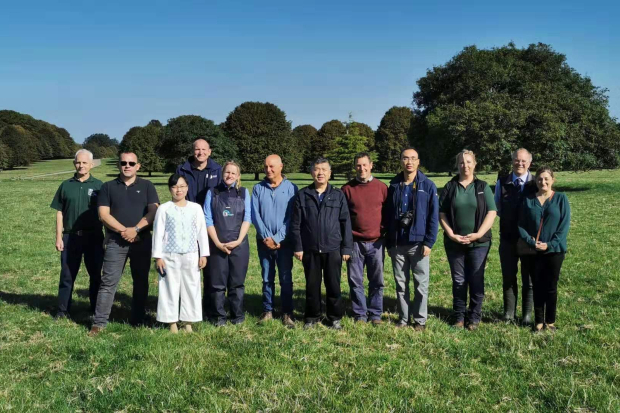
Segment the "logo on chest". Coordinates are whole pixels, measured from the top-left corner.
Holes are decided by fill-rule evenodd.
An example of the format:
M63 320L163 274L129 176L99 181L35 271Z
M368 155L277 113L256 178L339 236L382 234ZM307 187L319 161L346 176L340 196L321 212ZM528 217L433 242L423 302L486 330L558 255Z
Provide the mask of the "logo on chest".
M230 207L226 207L223 211L223 216L226 217L230 217L234 216L234 213L232 211Z

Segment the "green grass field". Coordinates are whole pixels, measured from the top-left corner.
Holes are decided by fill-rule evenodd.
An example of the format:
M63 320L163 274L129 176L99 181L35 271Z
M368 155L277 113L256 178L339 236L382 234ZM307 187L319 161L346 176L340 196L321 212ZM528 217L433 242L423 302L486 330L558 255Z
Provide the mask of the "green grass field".
M126 324L131 296L130 274L124 274L108 328L98 337L89 339L87 277L81 269L74 295L75 320L54 320L60 257L54 247L54 212L48 207L59 183L70 175L60 175L31 180L13 180L17 177L72 169L70 160L37 163L29 170L0 172L0 339L0 410L107 411L159 410L254 411L490 411L620 411L620 271L617 266L620 255L620 171L558 174L556 189L566 192L572 205L573 217L567 254L559 284L557 333L534 335L526 328L498 322L502 309L501 277L496 241L488 258L483 324L476 332L452 329L446 321L451 309L451 282L441 234L432 254L428 329L423 333L395 329L390 322L378 327L354 325L348 316L343 320L344 330L337 332L322 327L303 331L304 279L300 264L296 261L294 271L297 329L287 331L277 320L264 327L255 325L262 306L260 270L251 229L252 256L246 283L246 323L217 329L203 322L195 326L195 333L172 335L163 327L133 328ZM395 320L396 308L394 283L389 258L385 259L385 322ZM104 161L92 174L105 181L116 175L112 165ZM157 276L152 270L149 309L153 317L157 299ZM162 173L153 177L163 203L170 199ZM310 184L309 175L297 174L290 177L300 185ZM346 274L343 270L342 287L350 311ZM440 188L449 177L430 175ZM492 183L495 176L487 175L482 178ZM248 174L244 185L253 185Z

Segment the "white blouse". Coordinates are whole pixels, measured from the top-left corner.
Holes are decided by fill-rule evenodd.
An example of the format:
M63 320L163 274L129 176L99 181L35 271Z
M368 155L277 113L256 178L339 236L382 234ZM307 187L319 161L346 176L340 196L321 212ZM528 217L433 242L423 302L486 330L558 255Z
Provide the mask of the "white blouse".
M199 251L201 256L209 256L209 246L206 225L204 215L202 209L198 204L188 201L186 207L180 207L170 201L161 205L157 210L154 223L153 235L152 254L152 258L163 258L163 253L175 253L182 254L191 253Z

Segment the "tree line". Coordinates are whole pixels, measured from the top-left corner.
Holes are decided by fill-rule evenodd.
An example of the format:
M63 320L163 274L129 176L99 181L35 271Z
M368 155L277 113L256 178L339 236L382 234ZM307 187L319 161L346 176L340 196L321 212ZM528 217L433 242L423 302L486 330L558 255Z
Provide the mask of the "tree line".
M80 146L74 141L67 130L44 121L35 119L31 116L8 110L0 110L0 170L24 166L39 160L71 158Z
M284 111L272 103L245 102L236 107L221 125L197 115L185 115L170 119L166 125L156 120L129 129L120 143L104 134L92 134L83 144L98 157L115 156L119 151L131 151L138 154L145 172L171 171L191 153L191 146L196 137L204 137L211 143L213 159L220 163L233 159L239 162L244 172L259 176L264 158L271 153L281 154L287 172L306 171L311 161L319 157L331 159L335 173L350 173L354 154L369 151L378 172L396 172L399 168L399 154L402 148L412 145L418 149L424 168L437 172L454 170L454 155L465 147L476 152L479 171L498 171L509 167L510 153L520 147L528 148L534 155L534 163L545 163L557 170L582 170L619 167L620 163L620 124L609 114L607 90L593 85L590 78L581 75L568 65L565 56L554 51L551 46L539 43L521 49L510 43L505 46L489 49L479 49L475 46L466 47L445 64L431 68L417 81L418 89L413 95L412 107L393 107L387 110L376 130L350 116L347 120L329 120L318 129L311 125L301 125L293 128ZM7 135L19 133L13 129Z

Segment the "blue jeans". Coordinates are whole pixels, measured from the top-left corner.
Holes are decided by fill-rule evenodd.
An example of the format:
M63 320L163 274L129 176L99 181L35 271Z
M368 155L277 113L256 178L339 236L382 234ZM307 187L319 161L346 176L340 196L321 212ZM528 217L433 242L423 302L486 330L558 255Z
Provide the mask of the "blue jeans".
M380 319L383 311L383 296L384 280L383 276L384 254L384 249L383 240L380 239L374 242L368 242L358 241L354 242L352 254L347 264L348 281L349 285L354 318L366 321L370 318L370 320ZM368 306L364 286L364 267L367 267L369 285Z
M273 297L275 289L275 276L277 267L280 286L281 288L281 297L282 313L292 315L293 311L293 283L292 279L293 257L293 252L292 248L284 243L281 244L281 248L277 250L272 250L265 246L261 240L257 240L257 246L258 254L261 266L261 271L263 283L262 291L263 309L266 312L273 312Z
M453 294L453 309L456 322L460 322L465 320L467 295L469 290L469 308L468 321L472 324L476 324L480 322L482 305L484 297L484 276L486 260L490 247L460 248L456 250L446 250L447 257L450 266L453 284L452 288Z

